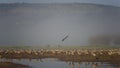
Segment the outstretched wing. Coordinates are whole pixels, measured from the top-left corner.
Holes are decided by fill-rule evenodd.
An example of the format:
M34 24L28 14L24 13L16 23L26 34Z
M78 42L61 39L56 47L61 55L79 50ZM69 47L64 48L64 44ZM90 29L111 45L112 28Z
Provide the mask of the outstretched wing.
M62 39L62 42L66 40L68 37L68 35L66 36Z

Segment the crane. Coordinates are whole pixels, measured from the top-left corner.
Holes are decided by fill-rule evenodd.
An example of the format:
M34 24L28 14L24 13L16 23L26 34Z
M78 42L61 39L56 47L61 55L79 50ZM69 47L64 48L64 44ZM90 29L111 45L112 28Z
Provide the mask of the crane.
M63 42L70 36L68 35L64 37L61 41Z

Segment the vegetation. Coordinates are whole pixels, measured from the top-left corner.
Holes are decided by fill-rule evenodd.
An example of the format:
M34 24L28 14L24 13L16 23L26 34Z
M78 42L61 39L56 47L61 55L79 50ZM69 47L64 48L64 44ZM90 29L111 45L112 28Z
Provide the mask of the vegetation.
M109 45L107 46L113 45L117 45L115 46L120 45L120 36L118 35L96 35L89 38L89 43L92 45Z

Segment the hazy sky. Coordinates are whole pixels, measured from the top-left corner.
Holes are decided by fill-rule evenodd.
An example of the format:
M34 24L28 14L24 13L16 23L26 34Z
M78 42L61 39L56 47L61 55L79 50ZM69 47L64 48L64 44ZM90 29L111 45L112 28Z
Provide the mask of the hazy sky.
M0 3L11 3L20 2L24 2L29 3L27 2L32 3L52 3L56 2L61 3L68 3L74 2L78 2L82 3L80 2L85 3L96 3L109 5L113 5L120 6L120 0L0 0Z
M102 34L120 34L119 25L120 27L120 8L116 7L112 7L108 6L106 7L98 5L81 5L76 4L72 5L49 5L33 6L31 5L30 7L18 6L16 7L14 6L0 7L0 45L43 45L49 45L47 44L54 45L83 45L87 43L88 43L88 38L93 35ZM119 0L114 0L115 2L113 2L113 0L105 0L94 0L97 2L110 4L114 4L116 3L116 6L119 2ZM25 2L49 2L51 1L43 0L23 0ZM17 1L18 0L0 0L2 2L17 2L21 1L22 3L22 0ZM64 41L66 42L61 42L62 38L64 38L64 37L69 34L69 36L67 40ZM55 0L53 1L50 2L67 2L67 0L60 1ZM93 0L89 0L89 2L93 2ZM77 0L76 1L74 0L73 2L77 2ZM82 0L79 2L83 2Z

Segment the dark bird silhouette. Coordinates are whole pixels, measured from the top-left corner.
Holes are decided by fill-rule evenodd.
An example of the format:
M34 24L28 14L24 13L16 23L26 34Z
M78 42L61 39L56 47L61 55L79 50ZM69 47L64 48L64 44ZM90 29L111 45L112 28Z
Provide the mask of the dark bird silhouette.
M68 34L67 36L66 36L61 40L62 42L66 40L69 36Z

